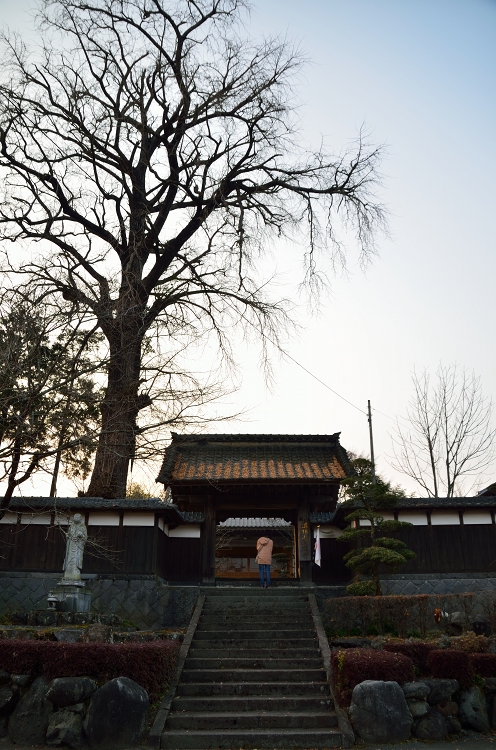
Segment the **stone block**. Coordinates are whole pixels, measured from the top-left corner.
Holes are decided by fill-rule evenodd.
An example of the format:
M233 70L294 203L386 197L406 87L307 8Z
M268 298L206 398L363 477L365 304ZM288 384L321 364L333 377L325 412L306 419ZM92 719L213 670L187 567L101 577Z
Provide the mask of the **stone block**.
M59 711L52 715L49 723L46 736L46 741L48 745L55 746L63 745L72 748L81 748L84 743L83 737L82 720L81 716L75 713L67 711Z
M413 734L420 739L434 741L444 740L448 734L448 728L446 720L436 709L430 711L427 715L415 722L413 730Z
M454 693L458 691L459 687L458 681L453 679L425 679L424 682L430 689L427 699L430 705L435 706L438 704L442 704L449 700Z
M413 719L417 719L422 717L429 712L429 705L426 700L408 699L407 702L408 707L412 715Z
M4 686L10 684L11 679L10 678L10 674L2 670L0 670L0 686Z
M84 724L84 728L87 740L91 750L121 750L132 747L138 743L144 732L149 704L148 696L145 690L135 682L125 677L118 677L106 683L94 693L89 706Z
M489 719L487 713L486 700L480 689L476 686L472 686L471 688L461 691L459 705L459 720L463 728L473 729L479 732L486 733L490 731Z
M51 681L46 696L47 700L59 707L65 707L80 703L86 700L93 695L97 688L96 682L90 678L86 677L68 677L64 678L57 678Z
M20 745L44 745L46 733L53 709L51 703L45 698L48 690L48 683L43 677L39 677L33 683L28 691L20 700L10 718L8 726L8 735L13 742Z
M431 689L425 682L421 681L414 682L407 682L402 685L402 689L406 698L411 699L426 700L427 696L428 696Z
M412 724L412 716L407 705L404 694L397 682L391 681L379 681L367 680L357 685L353 690L350 708L350 717L356 732L363 741L368 743L385 742L401 742L409 738Z

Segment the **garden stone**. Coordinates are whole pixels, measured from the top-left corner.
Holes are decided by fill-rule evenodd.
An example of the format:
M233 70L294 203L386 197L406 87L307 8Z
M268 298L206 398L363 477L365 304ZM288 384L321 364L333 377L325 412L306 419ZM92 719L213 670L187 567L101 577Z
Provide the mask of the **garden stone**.
M113 642L113 635L111 626L99 623L94 623L96 624L89 625L82 634L80 640L85 643L96 642L100 642L109 643Z
M459 734L462 730L461 724L457 718L453 717L446 717L446 721L449 734Z
M59 711L52 715L47 731L46 738L47 744L55 746L66 745L71 748L79 748L83 743L82 721L81 716L69 711Z
M405 695L396 681L379 681L367 680L355 686L352 695L352 700L350 708L350 716L354 727L360 738L367 742L400 742L409 738L412 721L412 716L406 702Z
M19 687L25 687L28 683L31 677L30 675L12 675L11 678L11 682Z
M8 732L8 725L9 717L7 716L2 716L4 717L0 717L0 738L4 738L7 736Z
M91 617L90 613L84 612L75 612L73 615L73 625L87 625L91 622Z
M442 740L446 738L448 734L448 729L446 720L437 710L431 710L427 715L417 721L414 726L413 732L415 736L421 739L434 741L437 740Z
M414 719L420 718L427 714L429 710L429 705L427 701L412 699L407 700L407 704Z
M46 732L53 709L51 703L45 699L48 688L48 683L42 676L34 681L29 690L20 700L10 718L8 732L10 739L15 743L22 745L44 745Z
M10 683L11 679L9 673L8 673L4 671L0 670L0 686L8 685Z
M9 687L2 687L0 690L0 715L6 715L11 713L17 701L18 695L17 691L13 690Z
M485 678L484 683L485 683L485 687L488 692L495 692L496 690L496 678Z
M61 628L55 631L55 637L57 641L62 642L78 642L81 635L81 631L73 628L69 629L70 628L64 629Z
M440 705L436 706L436 710L438 710L442 715L446 717L451 716L457 716L459 711L458 704L454 701L448 701L442 706Z
M46 696L49 701L60 707L65 707L80 703L93 695L97 688L96 682L88 677L68 677L64 678L56 678L51 682Z
M485 698L480 689L476 685L461 691L459 705L459 720L462 727L476 730L476 731L485 733L490 731Z
M38 612L36 619L37 625L45 627L50 626L56 626L57 622L57 615L56 611L52 611Z
M487 697L486 704L487 711L488 715L488 718L491 729L496 729L496 696L490 693Z
M407 699L418 699L424 701L427 697L431 689L422 680L417 682L407 682L402 685L402 689L404 694Z
M72 705L68 707L61 708L62 711L68 711L77 714L81 716L84 716L86 708L85 703L78 703Z
M430 691L427 697L428 703L432 706L443 703L449 700L454 693L458 691L459 687L458 681L453 679L424 679L425 684L429 686Z
M475 618L472 624L472 629L476 635L480 635L489 636L491 635L491 626L488 620L487 620L482 616Z
M128 748L138 743L145 729L149 702L148 694L143 688L131 679L124 677L118 677L106 683L93 694L84 723L84 728L89 746L93 750L118 750L122 748Z

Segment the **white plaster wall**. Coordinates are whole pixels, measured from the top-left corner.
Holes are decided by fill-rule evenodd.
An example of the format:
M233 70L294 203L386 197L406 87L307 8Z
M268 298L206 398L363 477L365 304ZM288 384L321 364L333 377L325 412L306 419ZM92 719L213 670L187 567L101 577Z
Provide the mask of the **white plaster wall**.
M155 524L155 514L152 512L124 512L123 517L123 526L140 526L153 527Z
M458 511L446 510L433 510L431 516L431 525L460 525L460 520Z
M200 538L201 534L199 524L187 524L183 525L180 525L173 529L169 528L168 536L172 537L193 538Z
M103 511L90 511L89 516L88 525L114 526L118 526L120 521L120 516L119 512Z
M398 520L400 521L412 523L413 525L428 526L428 520L426 512L416 511L400 511L398 514Z
M480 524L492 524L491 514L489 510L477 509L472 510L465 510L463 514L463 522L465 525Z

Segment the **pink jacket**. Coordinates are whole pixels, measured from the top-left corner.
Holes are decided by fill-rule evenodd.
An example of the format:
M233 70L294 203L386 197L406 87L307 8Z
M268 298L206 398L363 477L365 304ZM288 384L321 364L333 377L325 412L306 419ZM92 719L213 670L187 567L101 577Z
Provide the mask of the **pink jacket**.
M272 557L273 541L266 537L262 537L257 540L258 564L262 564L269 565L271 564Z

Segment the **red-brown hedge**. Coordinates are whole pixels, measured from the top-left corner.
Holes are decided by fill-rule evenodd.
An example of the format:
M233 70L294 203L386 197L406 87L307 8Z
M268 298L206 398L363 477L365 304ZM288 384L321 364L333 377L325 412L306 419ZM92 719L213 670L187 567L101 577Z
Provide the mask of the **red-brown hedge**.
M430 669L428 665L428 655L432 650L436 650L436 646L432 644L423 642L415 642L411 643L388 643L384 645L384 649L389 652L400 653L412 659L412 661L418 672L418 676L425 677L430 676Z
M431 671L433 677L455 679L458 681L461 688L467 688L473 683L474 673L474 667L467 653L457 650L449 649L443 650L433 650L428 654L427 663Z
M107 681L116 677L124 676L134 680L146 690L152 699L160 692L165 684L171 681L175 671L180 645L177 641L166 641L143 643L109 644L103 643L70 643L23 640L0 640L0 669L10 673L42 675L51 680L58 677L89 676L101 681Z
M496 654L480 653L474 653L469 655L470 660L474 668L475 673L483 677L496 677Z
M348 706L351 700L351 696L354 686L366 680L377 680L396 681L401 684L405 682L414 680L414 668L412 660L403 654L380 651L369 649L348 649L343 651L333 651L331 655L333 678L336 696L341 706Z

